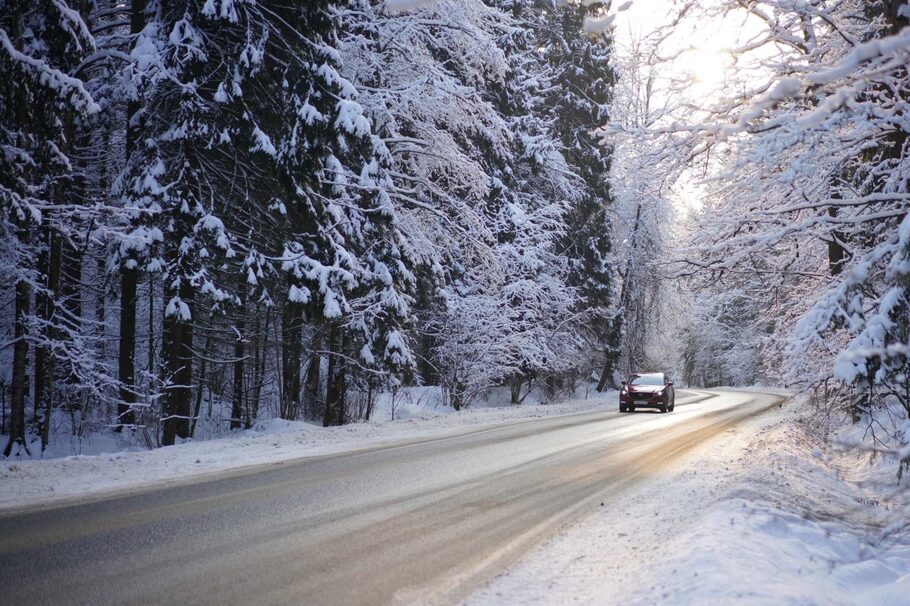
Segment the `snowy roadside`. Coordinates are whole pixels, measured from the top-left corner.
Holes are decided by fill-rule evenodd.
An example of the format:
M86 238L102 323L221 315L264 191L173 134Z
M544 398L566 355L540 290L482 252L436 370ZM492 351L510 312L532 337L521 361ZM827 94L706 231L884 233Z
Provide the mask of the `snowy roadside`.
M564 530L464 601L467 606L514 604L730 604L847 604L906 605L910 594L910 538L906 524L907 491L883 495L881 479L887 475L893 488L895 464L879 459L871 467L866 457L834 452L802 426L795 404L742 424L626 494L575 525Z
M476 407L456 412L450 408L423 405L398 410L394 421L373 421L328 428L302 422L293 422L276 419L260 423L234 436L202 441L190 441L174 446L152 450L128 451L37 460L0 460L0 511L32 506L50 505L78 498L99 497L233 470L283 462L299 458L346 452L405 441L452 436L488 427L546 417L615 408L617 392L607 392L554 404Z

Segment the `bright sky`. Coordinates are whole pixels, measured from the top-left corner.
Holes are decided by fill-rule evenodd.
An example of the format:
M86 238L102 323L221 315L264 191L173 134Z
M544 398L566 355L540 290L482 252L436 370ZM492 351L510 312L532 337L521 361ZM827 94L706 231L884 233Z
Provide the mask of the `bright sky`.
M733 85L734 60L727 50L741 44L746 37L756 34L762 28L740 12L712 22L696 18L684 19L661 46L661 56L673 59L660 69L666 83L669 78L680 82L680 86L671 93L676 101L684 101L693 111L693 119L699 108L706 108L721 98L723 91ZM627 54L630 40L646 36L661 26L669 24L676 14L673 0L633 0L626 10L617 12L614 23L616 48L619 55ZM692 174L683 177L676 187L676 198L683 212L701 206L699 201L705 191L698 175ZM736 77L744 77L742 69L736 72ZM667 91L663 91L657 97L668 96ZM614 2L617 7L623 4Z
M662 56L678 55L674 61L664 69L667 74L676 77L687 77L692 85L688 88L694 100L704 101L708 98L718 98L718 89L722 87L733 66L733 59L726 50L737 45L743 39L743 27L755 26L741 14L710 22L700 19L684 19L662 46ZM675 14L673 0L633 0L627 9L616 13L615 26L617 48L620 53L625 52L630 40L648 35L660 26L668 24Z

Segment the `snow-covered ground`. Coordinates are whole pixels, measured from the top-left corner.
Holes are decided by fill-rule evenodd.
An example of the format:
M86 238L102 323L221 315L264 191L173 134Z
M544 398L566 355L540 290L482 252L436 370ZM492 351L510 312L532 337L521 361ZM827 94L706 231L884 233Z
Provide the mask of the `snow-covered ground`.
M878 456L872 463L854 448L835 448L807 427L804 404L793 404L741 424L624 493L619 499L604 503L597 512L560 532L466 600L466 606L557 604L841 604L910 605L910 545L908 481L896 485L894 457ZM0 462L0 509L46 504L198 478L225 471L399 442L448 436L505 423L614 407L617 394L581 393L579 398L561 404L504 406L502 397L493 396L486 404L459 412L438 405L430 391L411 393L392 407L384 400L374 421L327 429L301 422L267 421L231 437L191 442L167 448L46 459ZM839 430L835 442L857 444L863 429L855 427ZM910 423L900 429L910 435Z
M659 604L688 605L717 604L857 604L881 606L910 604L910 537L907 481L897 487L895 460L879 457L872 464L855 450L837 451L811 431L802 420L803 407L792 404L782 410L742 424L626 494L621 500L604 504L598 512L558 534L466 600L465 606L513 604ZM859 429L842 430L839 441L852 438Z
M542 404L534 392L522 406L509 406L507 390L494 391L474 406L458 412L441 404L437 388L411 388L398 394L394 400L385 394L380 398L373 421L328 428L304 422L275 419L258 423L250 429L217 439L189 441L174 446L150 450L127 447L114 436L100 433L77 442L81 452L93 453L59 457L67 448L58 446L57 456L38 460L0 460L0 509L56 503L75 498L100 496L238 469L278 463L298 458L356 450L394 442L447 436L494 425L550 416L570 414L616 406L617 392L598 393L582 385L575 399L556 404Z

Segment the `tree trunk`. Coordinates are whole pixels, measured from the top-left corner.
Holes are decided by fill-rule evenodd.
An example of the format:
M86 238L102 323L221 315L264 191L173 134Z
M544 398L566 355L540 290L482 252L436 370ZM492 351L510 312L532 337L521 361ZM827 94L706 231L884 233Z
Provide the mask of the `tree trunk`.
M62 244L60 235L55 230L49 229L48 236L50 240L49 247L47 281L48 296L42 297L45 307L41 312L46 324L46 339L54 341L59 337L55 324L60 321L57 312L57 304L56 300L60 292L60 281L62 254ZM38 414L36 418L36 427L41 438L42 452L46 449L49 442L49 431L53 406L54 385L56 370L56 356L52 350L47 352L44 363L44 367L40 377L36 371L35 384L35 407Z
M520 402L520 394L524 381L524 376L519 373L515 373L512 378L510 385L511 405L518 405Z
M253 391L247 419L247 428L249 428L258 416L261 396L261 391L264 380L266 357L271 308L266 308L264 326L264 330L260 333L258 329L258 314L257 312L256 348L254 354L254 376Z
M135 412L133 406L136 402L135 375L136 317L137 290L139 275L134 259L121 260L121 308L119 334L118 375L120 386L116 431L121 432L123 425L135 425ZM138 124L133 124L133 118L137 116L141 106L137 100L127 102L125 155L127 164L136 146L140 133ZM146 0L131 0L130 34L136 36L145 28L145 16ZM154 295L150 287L150 299Z
M36 424L40 424L47 369L47 361L49 353L47 346L39 341L34 347L34 360L32 382L32 389L33 419ZM48 228L41 229L48 244L47 248L42 250L37 256L37 265L39 272L43 272L44 287L48 285L48 276L50 264L50 245L51 233ZM49 318L51 301L46 293L39 289L35 294L35 311L44 322Z
M844 238L843 232L839 230L833 230L831 234L831 239L827 241L828 249L828 253L829 273L833 276L841 274L848 256L845 248L843 244ZM834 219L837 215L837 208L832 206L827 209L828 215ZM836 191L830 196L834 199L840 199L841 195Z
M417 361L419 371L423 385L434 385L438 384L440 379L438 373L433 365L430 361L433 356L433 351L437 344L434 336L424 331L420 334L419 341L421 347L420 356Z
M11 398L10 425L9 440L3 452L4 457L8 457L13 453L13 449L17 444L28 454L27 444L25 437L25 415L26 371L28 353L27 330L27 319L31 296L31 285L25 280L19 280L15 287L15 319ZM26 228L21 228L20 242L27 243L30 239Z
M365 411L363 418L364 421L369 421L373 413L374 406L375 402L375 382L371 377L368 381L368 386L367 401Z
M164 398L165 406L162 439L162 445L173 445L177 438L189 438L193 373L192 366L193 318L193 302L194 296L193 287L185 280L180 280L179 297L190 309L190 317L186 318L176 315L166 316L164 324L164 357L165 369L169 383L165 390Z
M322 356L319 352L320 348L320 339L318 334L313 336L312 346L312 350L307 370L306 381L304 389L304 409L307 415L311 418L316 418L321 412L324 416L324 410L319 410L319 400Z
M149 274L148 279L148 307L147 330L147 371L148 381L147 390L149 394L156 394L158 389L157 362L158 352L159 348L156 346L155 329L156 324L163 327L165 306L162 306L156 323L156 313L154 305L155 301L155 274Z
M62 305L62 313L58 314L61 323L74 332L79 331L81 327L82 313L82 299L81 295L82 271L84 256L82 251L63 241L61 253L60 270L60 301ZM72 383L72 378L68 379Z
M342 355L334 355L344 353L344 330L334 327L330 328L328 343L329 356L328 365L325 413L323 419L323 426L339 426L345 423L346 412L345 408L346 400L346 365ZM336 336L337 334L337 350L336 348Z
M562 377L552 374L546 377L546 389L547 399L551 402L555 401L563 387L562 382Z
M115 430L120 432L124 425L131 426L135 424L135 414L133 406L136 402L135 377L136 314L136 306L138 279L138 271L134 268L122 268L121 273L121 307L118 364L118 376L120 384L117 421Z
M620 353L619 342L622 332L622 316L617 316L609 320L608 336L606 340L606 346L604 350L604 362L601 374L596 390L599 392L605 391L608 387L613 385L614 378L613 378L619 359Z
M282 322L282 379L283 383L282 398L279 412L282 419L292 420L296 419L300 404L301 388L302 344L303 311L300 304L289 301L284 303Z
M882 9L885 14L885 20L890 26L888 35L896 35L904 28L910 25L910 16L905 12L901 13L901 9L906 6L906 0L886 0L885 5Z
M189 437L195 436L195 430L200 413L204 390L206 383L208 358L210 357L213 346L213 338L211 332L207 338L203 356L201 360L197 383L198 383L195 396L195 403L193 408L193 412L190 424ZM211 386L209 391L211 394Z
M194 437L198 419L200 416L206 376L206 359L201 360L199 377L192 417L190 422L189 437Z
M232 405L230 429L240 429L242 425L244 385L245 327L245 295L246 285L241 285L241 292L240 313L236 328L237 332L234 348Z

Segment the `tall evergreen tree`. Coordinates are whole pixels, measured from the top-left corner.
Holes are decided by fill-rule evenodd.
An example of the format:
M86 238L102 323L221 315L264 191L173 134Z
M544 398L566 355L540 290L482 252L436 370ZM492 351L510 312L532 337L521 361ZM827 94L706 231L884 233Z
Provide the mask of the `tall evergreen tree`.
M133 254L142 256L142 270L162 273L165 291L163 347L164 370L163 423L162 444L173 444L176 438L189 438L193 376L195 310L204 304L221 305L235 300L235 295L222 284L218 270L236 254L221 217L234 203L222 166L234 157L228 144L237 114L220 108L225 80L239 87L246 76L258 68L257 46L266 32L228 3L221 5L188 1L162 3L149 30L158 36L152 43L157 50L157 69L153 72L142 124L143 146L132 155L124 185L128 206L137 211L135 226L129 236Z
M276 80L283 85L281 111L274 122L276 172L281 187L273 209L287 219L280 265L287 281L285 323L286 347L292 347L285 359L285 392L293 411L298 408L301 389L300 335L304 312L311 323L327 326L326 348L329 353L329 384L324 421L326 425L345 423L345 384L348 364L386 370L406 370L413 362L401 326L410 319L410 294L414 280L389 193L392 183L387 171L391 161L385 144L374 134L352 84L341 75L341 60L337 48L342 15L333 2L312 2L300 7L276 8L277 22L295 24L297 32L282 32L287 45L276 49Z
M69 155L73 143L75 122L100 108L75 73L83 58L94 50L94 42L81 13L65 2L26 2L3 0L0 4L0 77L5 85L0 90L0 222L4 240L3 282L15 285L11 432L3 454L8 457L15 448L26 449L25 399L29 344L42 352L41 380L35 380L33 404L43 447L47 445L53 365L59 320L57 316L60 294L59 269L61 240L60 228L66 221L68 199L73 178L73 165ZM33 295L39 309L32 310Z
M585 315L590 329L604 356L599 390L612 383L622 335L622 309L616 309L616 273L612 259L611 224L607 210L612 202L609 184L610 150L600 144L595 131L609 121L608 109L616 76L610 64L613 45L609 36L589 36L583 33L584 18L601 14L609 6L607 2L564 3L547 0L526 1L502 0L495 3L512 17L516 26L508 32L505 48L512 50L513 76L511 89L506 89L503 99L509 110L524 116L518 125L524 130L522 142L534 144L551 136L567 168L576 178L565 220L566 227L560 246L560 254L569 262L568 285L577 290L579 306L575 311ZM540 148L530 150L539 158Z

